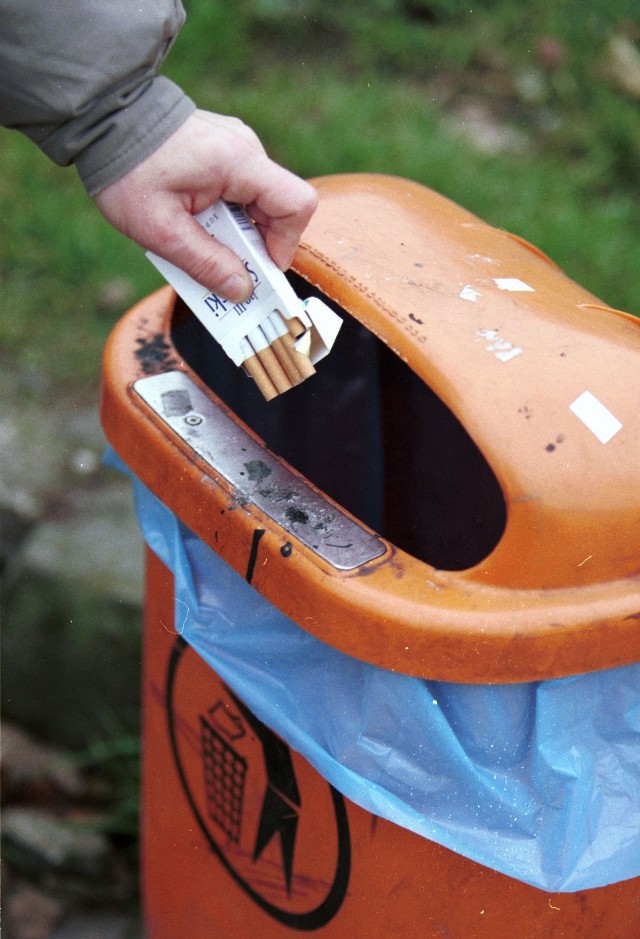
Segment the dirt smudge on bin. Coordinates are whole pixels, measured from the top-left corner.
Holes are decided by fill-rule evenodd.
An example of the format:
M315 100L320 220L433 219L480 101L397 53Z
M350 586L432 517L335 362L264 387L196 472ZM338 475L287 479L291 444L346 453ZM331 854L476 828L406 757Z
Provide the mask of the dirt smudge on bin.
M168 343L165 337L161 332L150 336L140 336L135 340L138 348L134 350L134 354L140 365L144 375L154 375L177 367L178 363L173 353L173 346Z

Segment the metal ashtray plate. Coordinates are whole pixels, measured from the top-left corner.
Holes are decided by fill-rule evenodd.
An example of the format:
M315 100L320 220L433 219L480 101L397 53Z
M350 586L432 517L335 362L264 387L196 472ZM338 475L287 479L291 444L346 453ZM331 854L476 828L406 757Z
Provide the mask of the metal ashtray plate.
M384 554L386 549L380 539L337 508L286 467L272 454L253 439L204 393L186 373L179 371L170 371L138 380L133 388L156 414L197 454L215 471L237 490L239 497L254 504L283 529L337 569L351 570Z

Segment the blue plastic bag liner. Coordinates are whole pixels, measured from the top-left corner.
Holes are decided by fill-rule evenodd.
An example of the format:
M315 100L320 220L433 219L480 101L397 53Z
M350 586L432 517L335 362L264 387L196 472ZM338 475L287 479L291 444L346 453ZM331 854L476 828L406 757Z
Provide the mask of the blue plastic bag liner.
M430 681L387 671L347 656L305 632L268 602L134 478L136 506L145 541L175 575L175 624L183 637L262 721L309 761L342 794L365 809L498 871L548 891L572 891L593 888L640 875L640 665L535 683L508 685L467 685ZM124 465L112 454L109 461L124 470Z

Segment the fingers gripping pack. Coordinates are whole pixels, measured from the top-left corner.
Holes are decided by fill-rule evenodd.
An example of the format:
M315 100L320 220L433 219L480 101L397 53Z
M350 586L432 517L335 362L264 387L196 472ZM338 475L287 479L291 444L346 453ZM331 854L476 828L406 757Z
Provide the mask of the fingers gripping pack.
M194 217L213 238L239 255L255 287L246 301L234 303L207 289L174 265L151 252L146 254L236 365L242 366L268 401L314 375L316 363L330 352L341 324L340 318L318 298L300 301L283 273L271 259L258 229L242 206L220 200Z

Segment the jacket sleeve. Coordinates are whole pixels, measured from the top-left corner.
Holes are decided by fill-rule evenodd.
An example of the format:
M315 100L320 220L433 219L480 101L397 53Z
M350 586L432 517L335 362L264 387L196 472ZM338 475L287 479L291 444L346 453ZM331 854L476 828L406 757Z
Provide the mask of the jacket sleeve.
M75 163L88 193L93 196L150 155L184 122L196 106L174 83L156 73L186 18L180 0L0 0L0 124L23 132L60 166Z

